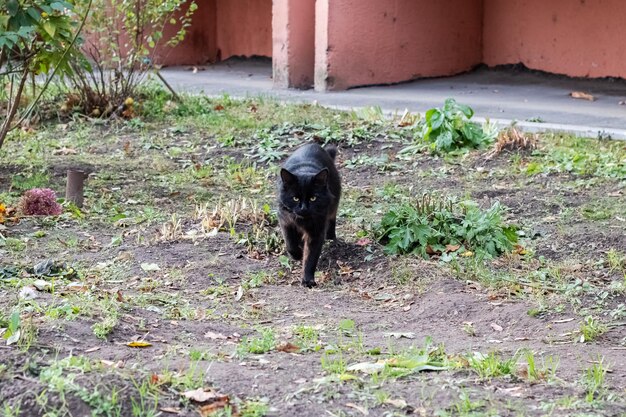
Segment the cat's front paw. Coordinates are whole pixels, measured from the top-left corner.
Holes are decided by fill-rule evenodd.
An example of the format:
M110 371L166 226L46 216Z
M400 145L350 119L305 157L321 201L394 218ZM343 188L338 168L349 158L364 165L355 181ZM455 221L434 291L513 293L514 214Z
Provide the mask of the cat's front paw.
M303 279L302 284L303 286L308 288L312 288L316 286L317 286L317 284L314 279L310 280Z

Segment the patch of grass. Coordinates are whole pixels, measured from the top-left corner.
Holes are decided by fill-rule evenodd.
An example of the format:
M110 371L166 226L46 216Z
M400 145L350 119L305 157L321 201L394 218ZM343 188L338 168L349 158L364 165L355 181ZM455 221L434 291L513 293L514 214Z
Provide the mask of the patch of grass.
M345 373L347 365L342 353L340 352L336 354L331 354L325 351L320 358L321 364L322 369L326 372L330 374L336 374L340 375Z
M293 333L296 338L296 345L300 347L301 351L317 351L321 349L321 346L319 338L319 331L313 327L309 326L299 325L293 329Z
M259 329L260 337L252 338L244 337L237 348L237 352L239 356L244 356L249 353L256 354L263 354L269 352L275 348L276 344L276 339L274 330L270 328Z
M42 170L33 170L26 173L18 174L14 175L11 179L11 188L20 191L26 191L35 188L41 188L48 187L50 183L50 179L46 171Z
M608 327L603 323L597 319L590 315L584 318L580 326L579 330L580 336L579 341L582 343L594 341L608 330Z
M132 380L134 386L136 390L136 395L131 398L131 409L132 417L156 417L161 415L161 413L158 409L158 405L159 399L157 391L153 387L149 380L143 379L140 383L135 380Z
M597 200L582 207L581 212L582 216L587 219L596 221L607 220L619 215L624 211L624 207L617 204L611 200Z
M582 378L582 383L586 390L585 398L588 403L591 403L602 398L606 391L605 384L605 379L607 371L607 367L605 366L603 358L599 358L598 361L588 368L584 370Z
M494 352L491 352L486 355L479 352L475 352L472 354L467 356L468 366L478 375L481 380L489 380L493 378L505 376L514 376L519 358L519 354L515 354L511 358L505 359L500 355Z
M486 407L485 401L481 400L473 401L470 396L466 391L462 391L459 396L458 400L454 401L446 410L438 410L435 414L435 416L442 417L448 417L457 416L461 417L478 416L482 414L478 413Z
M241 403L239 407L239 417L262 417L266 416L269 411L269 406L266 401L258 400L246 400Z
M0 248L4 247L8 250L14 252L21 252L25 250L27 246L25 242L19 239L11 237L4 238L0 236Z
M120 308L113 299L106 297L101 301L99 306L94 303L93 308L100 313L100 321L92 325L92 330L95 336L100 339L106 339L111 332L115 329L119 321L120 314Z
M541 357L541 363L538 364L533 351L529 349L524 352L524 358L526 362L526 378L530 381L553 381L556 377L556 371L560 362L550 355L546 358Z
M450 260L458 254L464 256L494 257L511 250L517 241L516 227L504 224L503 217L504 209L497 201L490 209L483 210L473 201L458 201L436 196L424 195L422 198L411 203L403 203L391 207L383 217L377 231L378 238L385 246L386 254L405 254L412 253L427 258L432 255L439 255L442 260Z
M544 141L545 147L538 151L534 152L533 156L525 168L525 172L530 175L534 175L542 173L569 173L577 175L587 175L608 178L626 178L626 150L619 141L601 141L566 135L544 135Z

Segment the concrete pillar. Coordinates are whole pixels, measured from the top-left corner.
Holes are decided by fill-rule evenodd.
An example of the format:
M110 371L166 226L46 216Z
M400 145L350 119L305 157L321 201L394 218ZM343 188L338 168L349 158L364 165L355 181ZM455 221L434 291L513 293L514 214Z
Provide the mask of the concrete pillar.
M453 75L470 69L482 61L482 0L395 0L391 1L369 0L317 0L315 36L316 48L315 75L315 89L320 91L331 90L340 90L356 86L396 83L422 77Z
M273 67L273 82L275 87L282 88L299 88L304 89L312 87L314 74L315 46L315 0L274 0L273 7L272 27L273 39L272 61Z

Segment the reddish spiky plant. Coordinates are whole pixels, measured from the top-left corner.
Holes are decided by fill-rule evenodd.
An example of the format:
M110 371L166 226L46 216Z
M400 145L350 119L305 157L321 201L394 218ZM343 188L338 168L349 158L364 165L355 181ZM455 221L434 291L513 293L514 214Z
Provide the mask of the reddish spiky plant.
M21 198L19 202L19 211L24 215L58 215L62 213L62 206L56 202L56 195L53 190L45 188L36 188L27 191Z

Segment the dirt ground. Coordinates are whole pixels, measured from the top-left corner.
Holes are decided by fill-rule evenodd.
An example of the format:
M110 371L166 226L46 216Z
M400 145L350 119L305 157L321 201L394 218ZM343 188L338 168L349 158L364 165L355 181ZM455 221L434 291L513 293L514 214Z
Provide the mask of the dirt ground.
M5 323L13 311L19 310L23 335L19 343L0 347L0 399L5 416L194 416L198 415L287 416L457 416L626 416L626 263L626 181L614 172L557 169L563 158L545 159L570 141L599 155L619 152L617 163L626 169L624 145L541 136L539 153L505 153L488 160L482 150L446 158L423 152L404 158L400 152L407 142L379 132L372 138L351 143L340 137L339 165L344 189L338 222L338 241L326 244L319 266L318 287L310 290L300 286L300 265L282 256L278 228L270 218L258 228L243 208L231 234L227 221L216 232L202 231L200 207L207 203L206 217L229 200L245 197L273 207L276 167L285 155L268 164L254 157L254 134L240 145L224 146L210 127L183 123L182 134L158 123L141 129L70 125L60 139L57 125L39 134L54 139L42 170L49 185L61 195L67 167L81 167L89 172L82 215L67 212L58 218L23 217L6 221L0 231L6 242L0 248L0 310ZM482 263L463 260L450 263L410 256L386 256L371 232L388 206L427 191L473 199L485 208L498 201L507 208L506 221L521 226L523 253L510 254ZM349 365L381 361L411 352L411 347L445 359L446 369L387 376L348 370ZM0 165L0 188L10 207L17 204L16 176L32 174L22 143L18 158L6 152ZM497 360L516 358L511 370L485 377L469 358L492 353ZM287 153L307 137L292 130L275 134ZM266 353L253 353L244 346L267 333L272 340ZM214 396L208 401L191 401L181 393L208 387ZM62 272L37 275L32 267L50 258ZM586 317L593 317L600 333L581 343ZM53 284L49 288L22 293L38 279ZM592 371L599 372L600 383L591 389ZM529 172L532 163L545 165L543 172ZM151 344L138 349L127 345L134 340ZM539 371L529 371L529 351Z

